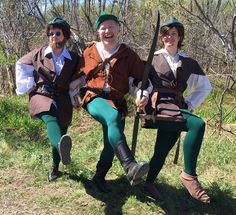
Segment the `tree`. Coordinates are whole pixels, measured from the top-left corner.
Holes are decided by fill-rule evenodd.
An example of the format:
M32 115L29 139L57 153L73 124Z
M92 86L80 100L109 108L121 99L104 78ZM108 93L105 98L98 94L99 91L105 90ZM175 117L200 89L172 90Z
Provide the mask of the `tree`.
M1 30L0 37L2 42L1 43L2 57L5 57L5 62L1 62L1 77L0 81L1 81L2 88L0 89L2 93L13 93L15 86L14 63L13 59L18 57L22 55L26 49L29 50L29 39L35 37L35 30L31 31L33 28L36 29L39 27L36 25L32 25L31 20L27 16L25 12L25 8L23 6L21 2L14 0L11 1L7 0L3 0L0 4L0 26Z
M214 116L218 116L218 128L222 129L223 120L236 110L236 103L232 104L232 108L226 111L224 109L225 101L227 94L230 94L236 98L235 91L235 85L236 79L235 75L236 71L236 59L235 55L236 51L235 35L236 33L235 29L236 21L236 6L234 1L209 0L203 1L195 0L187 1L179 0L179 3L182 9L191 17L188 17L190 26L194 26L198 23L197 29L191 28L188 30L194 32L192 33L195 45L194 47L201 56L204 67L212 77L212 81L216 87L215 89L221 89L218 93L216 90L213 94L213 100L219 112Z
M161 0L154 1L150 0L86 0L82 1L76 0L4 0L0 1L0 25L1 29L0 36L0 93L14 93L15 85L14 63L17 59L30 50L43 44L47 39L43 34L43 30L46 23L54 17L62 17L72 26L72 39L69 44L69 48L74 50L81 54L89 41L97 40L97 33L95 27L95 22L100 12L105 11L110 12L119 17L121 24L121 31L120 40L132 47L144 60L148 54L153 36L153 25L156 21L156 12L158 8L161 15L161 23L172 17L176 17L185 25L185 37L183 51L185 51L199 62L204 70L209 75L214 88L212 95L213 106L217 108L217 113L212 115L213 122L217 122L220 129L224 120L231 115L236 109L236 105L233 101L232 106L229 110L225 110L226 99L229 94L236 99L235 90L235 69L236 71L235 58L236 49L235 40L236 4L234 0Z

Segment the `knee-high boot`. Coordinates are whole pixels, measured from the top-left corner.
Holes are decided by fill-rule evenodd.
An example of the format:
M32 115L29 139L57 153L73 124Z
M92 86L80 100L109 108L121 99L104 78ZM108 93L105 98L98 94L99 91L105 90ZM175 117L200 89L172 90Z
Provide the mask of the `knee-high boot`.
M111 163L107 163L100 161L99 160L96 166L96 172L92 180L93 180L97 187L100 191L106 193L111 192L111 189L106 182L105 177L107 173L111 167L112 165Z
M116 145L115 149L115 153L119 160L124 170L131 185L133 186L140 183L141 182L141 178L149 171L149 164L146 162L142 162L139 164L136 162L126 142L122 141L119 141Z

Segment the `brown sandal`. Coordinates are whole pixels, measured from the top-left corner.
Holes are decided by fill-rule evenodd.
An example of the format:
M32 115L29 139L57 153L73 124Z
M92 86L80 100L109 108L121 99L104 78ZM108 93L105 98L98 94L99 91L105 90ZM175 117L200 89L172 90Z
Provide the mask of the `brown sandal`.
M181 172L180 177L181 180L183 184L186 188L192 197L204 203L210 203L210 198L207 193L202 187L197 178L197 176L193 176L188 174L184 172Z

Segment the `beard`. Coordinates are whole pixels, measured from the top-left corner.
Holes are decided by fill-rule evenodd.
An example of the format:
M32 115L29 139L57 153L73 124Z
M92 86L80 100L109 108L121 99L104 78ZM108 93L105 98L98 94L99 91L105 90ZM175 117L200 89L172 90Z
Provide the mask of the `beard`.
M59 42L49 42L49 46L53 49L51 50L55 50L59 48L59 49L64 47L66 43L66 42L65 38L63 41Z

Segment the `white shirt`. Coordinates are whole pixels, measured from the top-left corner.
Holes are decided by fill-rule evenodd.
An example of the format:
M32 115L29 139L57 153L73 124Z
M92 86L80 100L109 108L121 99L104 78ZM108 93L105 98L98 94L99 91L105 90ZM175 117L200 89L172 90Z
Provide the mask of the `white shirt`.
M209 80L207 76L195 74L191 74L188 80L187 81L187 87L186 92L187 90L187 95L184 99L187 104L188 104L188 108L191 110L195 109L201 105L201 104L210 92L212 89L212 87ZM186 54L177 52L175 56L170 56L167 51L166 49L160 49L153 54L163 54L169 65L175 77L176 77L176 73L177 67L178 66L179 56L185 57L185 58L189 57Z
M97 50L102 60L105 61L105 59L109 58L110 57L118 51L120 47L120 45L113 50L112 50L109 52L105 50L104 50L102 42L97 42L96 45ZM110 71L110 63L112 63L112 59L111 58L110 62L109 62L105 65L105 69L106 75L105 82L103 87L103 91L110 92L110 87L108 82L108 78Z
M119 50L120 46L120 45L116 48L110 52L105 51L101 42L97 42L99 43L96 43L96 47L100 56L103 61L108 58L114 54ZM130 76L129 79L129 93L134 96L136 95L136 100L142 99L141 98L141 88L140 90L141 84L141 80L138 85L139 86L136 86L133 84L134 80L134 78ZM149 80L149 85L147 89L145 90L143 90L143 95L147 97L149 97L149 95L151 92L153 88L153 87L150 81ZM110 65L109 63L105 65L105 69L109 74ZM110 86L105 83L103 90L105 90L106 91L108 87ZM108 73L107 76L109 75Z
M65 61L65 58L72 60L72 59L69 53L66 48L64 48L60 56L58 57L54 54L52 49L49 45L45 50L44 55L45 56L50 53L52 54L53 59L55 67L56 73L58 75L60 75L62 69Z

